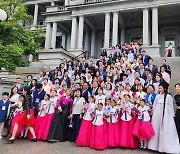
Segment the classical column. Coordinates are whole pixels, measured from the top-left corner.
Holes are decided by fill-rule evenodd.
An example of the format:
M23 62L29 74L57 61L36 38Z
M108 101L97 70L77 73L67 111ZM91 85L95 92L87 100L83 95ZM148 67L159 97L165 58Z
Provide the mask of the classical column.
M158 8L157 7L153 7L152 10L152 45L158 45L159 44L158 39Z
M113 28L112 41L112 45L115 46L117 45L118 41L118 12L113 12Z
M35 4L34 13L33 26L37 26L37 22L38 14L38 4Z
M69 50L70 49L71 39L71 35L69 34L67 34L66 45L66 49Z
M65 0L65 6L69 5L69 0Z
M72 17L72 22L71 35L71 49L75 49L76 47L76 41L77 27L77 17L75 16Z
M106 13L105 16L105 25L104 38L104 48L109 48L109 42L110 28L110 13Z
M96 35L96 31L94 30L92 30L91 41L91 56L95 57L95 47Z
M48 22L47 24L46 31L45 44L45 49L49 49L50 47L50 35L51 27L51 23Z
M121 44L124 44L125 42L125 27L121 27Z
M89 30L86 30L85 39L85 51L89 51Z
M84 24L84 18L85 17L81 16L79 18L79 23L78 36L78 47L77 48L81 50L83 49L83 38Z
M51 42L51 46L54 50L56 47L56 40L57 26L57 22L53 22L52 36Z
M149 44L149 12L148 8L144 8L146 9L143 9L143 44L144 46L148 46Z

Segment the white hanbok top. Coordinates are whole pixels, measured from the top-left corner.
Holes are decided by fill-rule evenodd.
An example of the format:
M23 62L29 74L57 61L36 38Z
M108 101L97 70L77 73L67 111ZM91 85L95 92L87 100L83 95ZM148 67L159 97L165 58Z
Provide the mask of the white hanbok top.
M50 102L48 99L48 101L42 100L40 104L40 109L39 107L40 112L39 110L38 114L40 117L44 117L46 115L46 111Z
M87 110L84 111L84 114L83 119L89 121L93 120L92 119L92 116L91 115L94 111L95 110L95 106L96 106L94 102L88 104Z
M103 119L104 113L103 112L103 108L101 111L97 110L95 112L95 117L92 123L93 125L100 126L104 124Z
M139 106L138 109L138 111L141 113L138 115L138 119L141 119L143 121L150 121L150 117L148 111L150 108L149 107L145 105L144 107Z
M98 105L96 104L102 103L104 108L105 105L105 100L106 96L104 95L98 96L100 95L96 95L95 98L95 104Z
M121 120L126 121L130 121L132 119L131 114L131 110L132 110L131 106L132 106L130 102L121 102L120 109L122 109L122 114L121 119ZM124 109L128 110L128 112L124 111L123 112Z
M110 110L109 115L107 119L107 122L110 123L114 123L118 122L118 109L115 105L114 107L110 106Z
M20 96L18 93L13 95L12 96L9 100L11 101L9 102L15 102L13 103L18 104L19 100L19 96Z
M51 99L50 97L50 102L47 108L46 113L49 114L53 114L55 112L55 108L57 104L58 97L52 97Z

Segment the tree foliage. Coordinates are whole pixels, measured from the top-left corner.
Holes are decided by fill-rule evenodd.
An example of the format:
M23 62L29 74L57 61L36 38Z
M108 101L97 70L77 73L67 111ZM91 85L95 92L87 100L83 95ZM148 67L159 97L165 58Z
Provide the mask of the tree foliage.
M9 70L14 70L16 67L21 66L27 66L28 63L27 60L23 60L22 57L23 54L27 55L30 54L36 55L35 50L39 49L43 41L44 41L43 30L39 29L34 32L24 29L23 26L25 24L30 20L32 19L32 16L27 14L27 7L23 4L24 0L0 0L0 8L6 11L6 12L8 16L6 21L0 22L0 67L3 67Z

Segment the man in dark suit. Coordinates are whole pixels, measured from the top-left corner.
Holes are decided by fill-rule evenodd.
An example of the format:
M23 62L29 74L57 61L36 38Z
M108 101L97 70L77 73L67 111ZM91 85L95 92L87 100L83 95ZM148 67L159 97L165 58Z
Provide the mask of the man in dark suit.
M63 85L63 82L67 83L68 87L70 87L70 78L68 76L68 71L65 71L63 76L60 80Z
M142 58L143 62L143 63L146 67L147 64L148 66L149 60L150 59L152 58L147 54L145 50L143 50L142 52L143 60Z
M96 63L97 66L99 67L100 66L99 63L102 62L104 66L105 64L105 58L104 60L103 55L102 57L100 54L99 59Z
M94 96L98 94L97 90L98 92L98 82L97 81L93 81L92 88L90 88L90 93L93 97Z
M147 76L147 80L145 80L145 87L146 89L149 85L153 85L154 82L152 73L149 73Z
M13 86L16 86L18 88L19 94L23 94L22 93L24 86L22 83L22 79L19 77L17 78L16 79L16 84Z
M149 64L145 67L148 68L150 70L153 76L153 79L155 79L156 74L158 71L158 67L155 65L154 65L152 57L149 61Z
M79 60L80 62L76 65L79 66L80 70L84 72L86 71L84 70L88 67L88 63L86 63L86 58L81 57Z
M88 98L90 95L90 93L88 89L89 87L89 83L87 82L85 82L82 89L82 97L84 97L85 101L88 102Z
M145 67L143 63L142 63L140 64L139 65L137 70L140 74L140 77L144 79L145 81L146 79L146 74Z

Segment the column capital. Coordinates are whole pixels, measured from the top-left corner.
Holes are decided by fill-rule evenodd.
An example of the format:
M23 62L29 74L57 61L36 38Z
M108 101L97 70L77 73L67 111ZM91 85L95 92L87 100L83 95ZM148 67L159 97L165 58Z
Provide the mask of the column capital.
M153 6L152 5L151 10L158 9L160 7L158 6Z
M119 14L119 11L115 10L117 11L112 11L113 14L117 14L115 13Z
M108 12L104 12L105 15L110 15L111 12L109 10Z
M142 9L144 13L144 11L149 11L150 8L148 7L146 7Z

